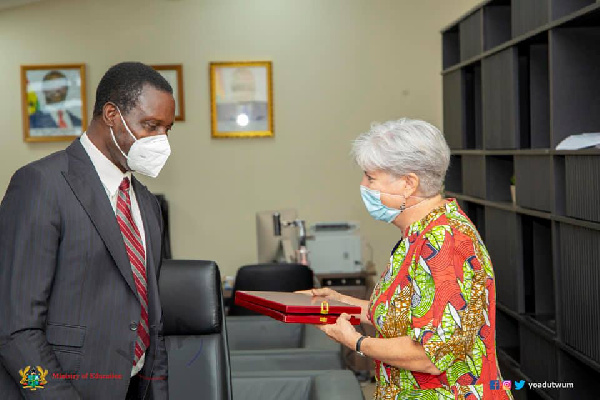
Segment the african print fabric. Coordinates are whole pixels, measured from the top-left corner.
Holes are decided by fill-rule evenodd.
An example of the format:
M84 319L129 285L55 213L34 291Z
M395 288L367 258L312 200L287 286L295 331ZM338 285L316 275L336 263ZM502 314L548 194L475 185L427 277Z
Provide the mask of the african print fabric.
M423 219L408 226L403 239L393 249L388 267L373 291L369 308L369 316L377 331L377 337L387 338L407 336L422 344L428 357L443 374L437 376L429 374L404 370L376 361L377 386L375 400L437 399L513 399L510 391L490 389L490 381L502 380L496 359L495 326L495 295L494 274L489 255L476 228L460 208L454 199L450 199L446 204L434 210Z

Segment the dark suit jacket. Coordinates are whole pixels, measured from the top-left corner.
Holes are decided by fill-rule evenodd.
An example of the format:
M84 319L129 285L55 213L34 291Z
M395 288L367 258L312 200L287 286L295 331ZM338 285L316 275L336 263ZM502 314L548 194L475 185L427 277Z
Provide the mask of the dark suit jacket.
M115 215L99 177L81 143L77 139L67 148L19 169L12 178L0 208L0 399L88 399L124 399L129 385L141 306L137 294L129 261ZM145 399L167 399L167 358L162 329L162 314L157 284L160 265L162 220L157 200L135 177L131 182L140 208L146 236L147 271L150 342L140 380L140 392ZM46 387L37 390L23 389L19 371L28 366L48 370ZM82 379L85 374L117 375L117 379ZM56 373L80 374L79 380L68 380L52 377Z
M39 128L58 128L56 123L50 114L41 111L37 111L29 116L30 129ZM77 117L69 111L66 111L70 118L72 123L73 127L82 127L81 119Z

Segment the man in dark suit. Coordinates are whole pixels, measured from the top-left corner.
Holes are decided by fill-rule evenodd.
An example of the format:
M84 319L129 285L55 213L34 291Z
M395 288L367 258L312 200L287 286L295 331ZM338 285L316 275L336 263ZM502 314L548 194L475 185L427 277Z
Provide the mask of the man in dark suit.
M39 111L37 111L29 116L30 124L30 129L47 128L59 128L64 129L68 128L68 122L64 122L65 127L61 128L57 122L50 113ZM76 116L68 110L64 110L64 114L60 115L58 120L60 121L61 117L63 121L67 118L71 121L71 126L74 128L80 128L82 123L81 124L81 119ZM57 116L59 113L57 110Z
M167 135L174 121L175 104L169 83L152 68L140 63L121 63L109 69L98 86L93 119L86 132L66 149L22 167L13 176L0 207L0 399L167 399L167 356L162 330L162 314L157 284L160 267L162 221L158 201L132 174L132 170L156 177L170 152Z
M29 124L31 129L42 128L59 128L63 129L72 128L81 128L82 123L80 119L67 109L65 103L68 91L68 82L66 76L60 71L53 70L47 73L42 81L46 107L52 112L46 112L38 110L29 116Z

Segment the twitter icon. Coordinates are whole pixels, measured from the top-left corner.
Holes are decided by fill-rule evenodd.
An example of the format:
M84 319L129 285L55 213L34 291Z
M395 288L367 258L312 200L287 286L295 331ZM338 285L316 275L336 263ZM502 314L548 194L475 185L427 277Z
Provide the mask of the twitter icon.
M515 381L515 388L516 390L520 390L524 387L525 383L525 381L523 380L519 381Z

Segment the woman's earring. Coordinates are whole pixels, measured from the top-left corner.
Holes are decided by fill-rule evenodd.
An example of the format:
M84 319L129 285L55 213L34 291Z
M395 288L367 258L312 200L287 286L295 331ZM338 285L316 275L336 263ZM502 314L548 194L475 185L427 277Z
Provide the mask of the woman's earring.
M402 199L402 204L400 205L400 209L399 207L401 213L405 211L406 207L406 197L404 196L402 196L403 200Z

